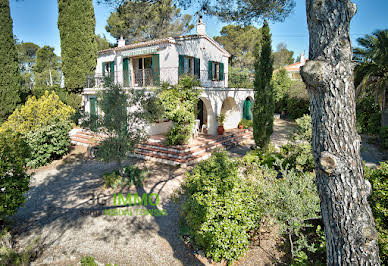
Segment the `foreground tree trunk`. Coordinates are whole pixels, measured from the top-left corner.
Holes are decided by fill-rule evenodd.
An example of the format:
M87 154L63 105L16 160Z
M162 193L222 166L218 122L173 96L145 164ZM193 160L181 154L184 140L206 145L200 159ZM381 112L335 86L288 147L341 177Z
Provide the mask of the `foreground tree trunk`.
M315 162L317 186L321 202L321 208L322 216L325 227L327 258L328 265L379 265L379 258L377 242L378 235L371 210L367 201L371 188L370 183L364 179L360 153L360 138L356 131L355 100L355 93L353 79L352 48L349 36L349 22L356 12L356 5L347 0L330 1L326 0L306 0L306 10L310 37L309 60L301 70L301 74L309 92L313 131L312 138L312 145Z

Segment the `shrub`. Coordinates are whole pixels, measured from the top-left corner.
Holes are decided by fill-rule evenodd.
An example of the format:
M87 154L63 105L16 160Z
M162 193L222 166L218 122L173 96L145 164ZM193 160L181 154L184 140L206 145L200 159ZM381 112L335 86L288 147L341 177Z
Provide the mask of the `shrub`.
M372 191L368 199L374 215L376 225L379 235L378 243L379 243L380 254L380 258L383 265L388 265L388 202L388 161L382 163L378 169L373 169L366 167L364 167L365 178L369 180L372 186Z
M378 105L375 101L375 97L372 95L362 95L357 99L356 106L356 115L357 129L360 134L378 134L381 124L381 113Z
M25 104L19 109L16 109L6 122L1 126L0 131L4 131L8 129L24 134L28 132L36 130L42 127L51 125L55 121L69 121L74 113L74 109L71 107L64 104L54 92L50 93L46 91L44 95L38 99L33 96L29 98Z
M82 257L80 261L81 265L82 266L97 266L99 265L95 262L95 258L90 256L86 256Z
M44 126L34 131L31 131L26 134L25 133L26 139L30 147L33 152L28 159L28 167L38 167L46 164L52 160L52 159L56 159L67 153L70 145L70 138L68 134L72 127L71 121L62 121L54 122L50 125Z
M196 247L203 249L207 256L216 261L224 259L231 263L244 254L248 247L249 243L249 231L257 229L261 216L261 211L256 207L257 195L254 191L252 186L247 183L239 176L237 162L228 158L227 152L215 152L209 159L199 163L187 177L182 187L186 197L182 207L182 212L184 220L188 228L188 235Z
M285 168L288 164L288 168L295 169L301 172L312 172L314 169L314 160L310 143L303 142L305 143L297 143L299 144L290 143L283 145L280 149L280 155L284 158L283 165Z
M241 69L236 67L229 66L228 81L229 87L232 88L253 88L253 83L250 77L249 69L245 68Z
M164 117L174 122L174 125L167 136L167 143L170 145L177 145L186 144L190 138L195 118L194 112L198 102L198 98L202 91L194 88L200 86L200 82L194 78L187 76L182 76L176 86L171 86L166 83L163 84L159 96L160 102L164 109Z
M383 148L388 149L388 126L387 126L380 128L380 133L381 143Z
M308 114L310 113L309 108L309 100L307 99L296 97L288 97L286 101L286 105L287 115L294 119L296 119L303 116L303 115Z
M103 178L104 178L105 182L104 186L107 188L114 188L114 189L120 186L129 186L134 185L138 187L142 186L145 179L147 175L147 171L139 168L135 166L127 166L129 167L124 167L121 173L117 170L114 171L110 173L104 174Z
M12 133L8 131L0 133L0 211L0 221L4 220L5 217L14 215L18 207L24 203L25 199L25 194L28 190L29 179L30 177L25 171L26 159L29 155L29 149L27 145L19 134Z
M295 120L295 121L297 125L296 131L292 138L293 141L306 141L310 143L311 143L312 133L312 128L311 119L310 115L309 115L306 114L301 117Z
M253 121L251 120L243 119L239 122L239 126L242 125L244 129L252 128L253 124Z

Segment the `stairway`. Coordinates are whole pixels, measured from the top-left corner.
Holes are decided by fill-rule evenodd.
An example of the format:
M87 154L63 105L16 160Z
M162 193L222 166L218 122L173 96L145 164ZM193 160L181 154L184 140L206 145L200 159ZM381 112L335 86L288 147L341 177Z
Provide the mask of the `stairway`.
M179 165L184 167L195 163L210 157L212 151L218 148L227 149L236 145L240 142L252 138L252 132L248 130L243 130L233 129L235 130L227 131L224 135L212 136L207 136L201 135L195 139L191 143L187 145L167 146L163 144L165 140L165 136L151 136L148 142L137 145L134 152L128 156L135 157L170 165L177 166ZM102 139L93 133L80 129L73 129L70 133L71 143L75 145L81 145L90 147L98 145L98 141Z

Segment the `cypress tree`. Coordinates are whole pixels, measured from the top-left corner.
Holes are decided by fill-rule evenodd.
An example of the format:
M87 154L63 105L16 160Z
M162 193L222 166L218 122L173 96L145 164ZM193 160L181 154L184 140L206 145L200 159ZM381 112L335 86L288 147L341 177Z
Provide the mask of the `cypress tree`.
M15 45L15 41L13 37L13 23L10 14L9 0L0 0L0 124L15 110L17 104L20 100L20 94L21 89L20 80L20 76L17 51Z
M271 36L269 27L267 22L265 21L262 29L262 37L260 43L257 43L255 51L255 74L254 89L255 99L253 111L253 132L256 145L260 148L267 148L270 141L270 137L273 131L273 123L274 107L273 90L271 83L273 68L273 60L271 44Z
M84 87L87 76L93 74L97 63L97 46L95 38L95 21L94 8L91 0L58 0L58 8L59 12L58 23L58 27L60 32L61 44L62 69L65 80L65 86L69 91L78 92Z

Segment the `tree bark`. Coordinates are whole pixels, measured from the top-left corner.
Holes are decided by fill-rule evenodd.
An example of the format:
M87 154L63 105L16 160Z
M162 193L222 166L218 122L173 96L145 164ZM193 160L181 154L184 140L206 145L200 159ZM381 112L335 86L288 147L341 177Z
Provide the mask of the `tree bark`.
M309 93L313 132L312 137L312 146L315 162L317 188L320 197L322 218L325 226L327 261L328 265L379 265L379 254L377 242L378 235L375 225L371 209L367 201L371 188L370 183L364 179L363 168L360 153L360 138L356 131L355 96L353 77L352 49L349 34L349 22L356 12L356 5L347 0L306 0L306 8L309 33L309 60L301 70L301 75L307 87Z

